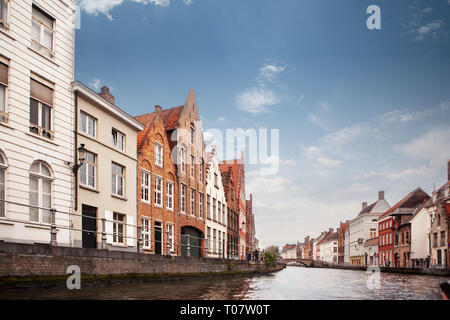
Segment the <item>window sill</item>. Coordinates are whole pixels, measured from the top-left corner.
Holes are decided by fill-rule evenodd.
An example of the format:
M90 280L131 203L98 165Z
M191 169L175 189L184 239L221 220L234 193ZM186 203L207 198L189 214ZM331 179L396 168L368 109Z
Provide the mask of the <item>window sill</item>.
M9 30L6 30L0 27L0 33L4 34L5 35L14 41L17 41L9 34L10 32L10 28L7 29Z
M150 201L146 201L141 199L141 203L143 204L150 205L151 207L151 202Z
M155 163L155 166L161 168L163 168L163 166L164 165L160 164Z
M111 197L121 200L125 201L129 200L125 197L120 196L112 194L111 194Z
M0 121L0 126L3 126L8 128L12 130L15 130L15 128L10 125L9 122Z
M99 193L101 192L97 189L90 187L82 185L80 185L80 188L86 190L98 193Z
M26 135L33 137L42 141L43 141L47 142L56 146L58 146L60 145L51 140L40 136L29 132L25 132Z
M55 66L60 67L54 60L53 62L54 56L53 59L47 57L37 50L33 48L30 46L29 45L28 49L34 52L43 58L50 62L54 64Z
M154 204L154 207L157 208L163 209L163 206L162 205Z
M25 224L26 229L27 228L38 229L47 230L51 230L51 225L45 225L47 224L39 225L29 224ZM56 229L56 231L59 231L59 229Z
M127 247L127 245L119 243L112 243L111 245L114 247L118 247L125 248Z
M14 226L14 223L13 223L6 221L6 218L4 217L0 217L0 225L7 225Z

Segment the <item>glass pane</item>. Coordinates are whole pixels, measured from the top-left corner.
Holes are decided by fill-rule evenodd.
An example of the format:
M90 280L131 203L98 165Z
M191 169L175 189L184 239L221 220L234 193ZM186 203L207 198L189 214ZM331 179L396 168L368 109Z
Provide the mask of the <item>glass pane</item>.
M86 115L82 113L80 115L80 131L85 132L87 131L86 122Z
M94 166L90 165L89 164L88 168L89 186L94 187L95 185L95 170Z
M5 112L6 108L5 107L6 102L5 99L5 92L6 90L4 85L0 84L0 112Z
M38 22L34 20L32 22L32 40L37 41L35 42L40 43L40 26L39 22Z
M51 174L49 169L45 164L41 163L41 174L48 177L51 177Z
M0 164L5 164L5 161L1 154L0 155Z
M30 121L33 125L34 124L38 125L38 112L39 108L38 103L37 101L31 98L30 99Z
M34 177L30 177L29 180L29 185L30 191L36 191L37 193L38 189L38 179Z
M92 152L87 152L87 161L91 163L95 163L95 154L91 153Z
M4 200L5 198L5 171L2 169L0 169L0 200ZM2 201L0 201L0 217L4 217L5 215L5 203ZM1 159L1 155L0 157Z
M50 127L51 121L51 110L50 106L43 104L42 105L42 124L41 126L46 129L51 130L51 125Z
M118 195L122 196L123 194L123 179L122 177L118 177Z
M51 194L51 181L47 180L42 180L43 193L46 194Z
M89 129L88 134L92 135L90 136L95 136L95 120L91 118L88 119L89 123Z
M115 194L116 194L116 175L114 174L112 174L112 193Z
M86 165L84 162L80 168L80 182L82 185L86 185Z
M44 27L44 42L43 44L47 49L52 50L53 50L53 32L45 28Z
M42 210L42 222L45 223L46 223L50 224L51 222L51 215L50 210Z

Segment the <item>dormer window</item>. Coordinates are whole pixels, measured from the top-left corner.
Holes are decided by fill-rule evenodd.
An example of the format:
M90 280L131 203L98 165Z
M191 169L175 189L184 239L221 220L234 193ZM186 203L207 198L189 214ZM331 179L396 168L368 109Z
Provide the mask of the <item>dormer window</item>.
M55 19L51 17L46 13L37 7L33 5L32 10L32 42L31 46L46 57L53 58L54 54L54 29Z

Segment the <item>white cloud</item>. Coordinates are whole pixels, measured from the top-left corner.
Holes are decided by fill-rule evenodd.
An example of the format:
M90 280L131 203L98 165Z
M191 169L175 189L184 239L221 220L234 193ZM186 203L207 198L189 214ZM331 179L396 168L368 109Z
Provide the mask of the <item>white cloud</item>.
M334 159L332 159L324 157L319 157L317 160L315 165L313 166L317 169L330 169L339 167L342 163L342 161Z
M415 41L423 41L426 35L430 34L431 33L433 37L437 37L436 31L442 28L445 24L442 20L435 20L427 24L411 31L413 33L416 35L412 40Z
M379 171L371 170L372 171L365 172L359 175L352 177L356 180L365 179L376 177L380 177L385 175L384 173Z
M434 175L434 170L431 168L425 166L421 166L417 168L412 168L406 169L396 173L392 173L387 175L387 178L391 180L405 180L419 176L432 176L433 173Z
M236 97L236 102L240 110L248 112L256 115L269 112L269 107L280 103L280 98L271 90L261 87L253 87L244 92L240 94Z
M89 86L91 86L94 90L98 92L100 89L101 84L101 80L97 78L94 78L90 83L89 81Z
M322 154L324 150L320 147L315 146L311 146L309 147L303 147L302 150L304 156L308 159L312 159L317 157Z
M104 15L108 17L111 21L113 19L110 13L111 10L116 7L121 5L123 2L128 1L139 3L147 5L148 4L152 4L160 6L166 6L170 5L170 0L82 0L79 4L81 9L90 14L98 15L99 13Z
M224 121L227 119L224 117L220 117L219 116L218 121Z
M274 81L277 75L278 74L284 71L287 68L284 66L279 66L272 64L265 64L264 66L260 68L260 76L263 80L271 82Z
M433 11L431 7L427 7L423 9L422 12L425 13L431 13Z
M442 167L450 157L450 127L438 127L430 130L421 136L413 139L408 143L397 147L402 153L411 158L419 160L425 160L429 162L431 166L435 168Z

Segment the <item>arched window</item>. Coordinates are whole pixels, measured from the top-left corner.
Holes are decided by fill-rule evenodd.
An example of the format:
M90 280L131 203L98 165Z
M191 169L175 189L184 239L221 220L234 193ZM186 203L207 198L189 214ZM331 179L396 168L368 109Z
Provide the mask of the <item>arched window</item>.
M33 163L30 169L29 184L29 204L40 208L29 207L30 221L45 223L51 223L51 219L50 210L40 209L41 208L51 208L52 204L52 183L53 177L50 168L44 163L39 161Z
M6 180L6 171L7 165L5 157L3 156L1 152L0 153L0 217L5 217L6 213L6 204L3 200L7 199L6 198L6 192L5 188Z

